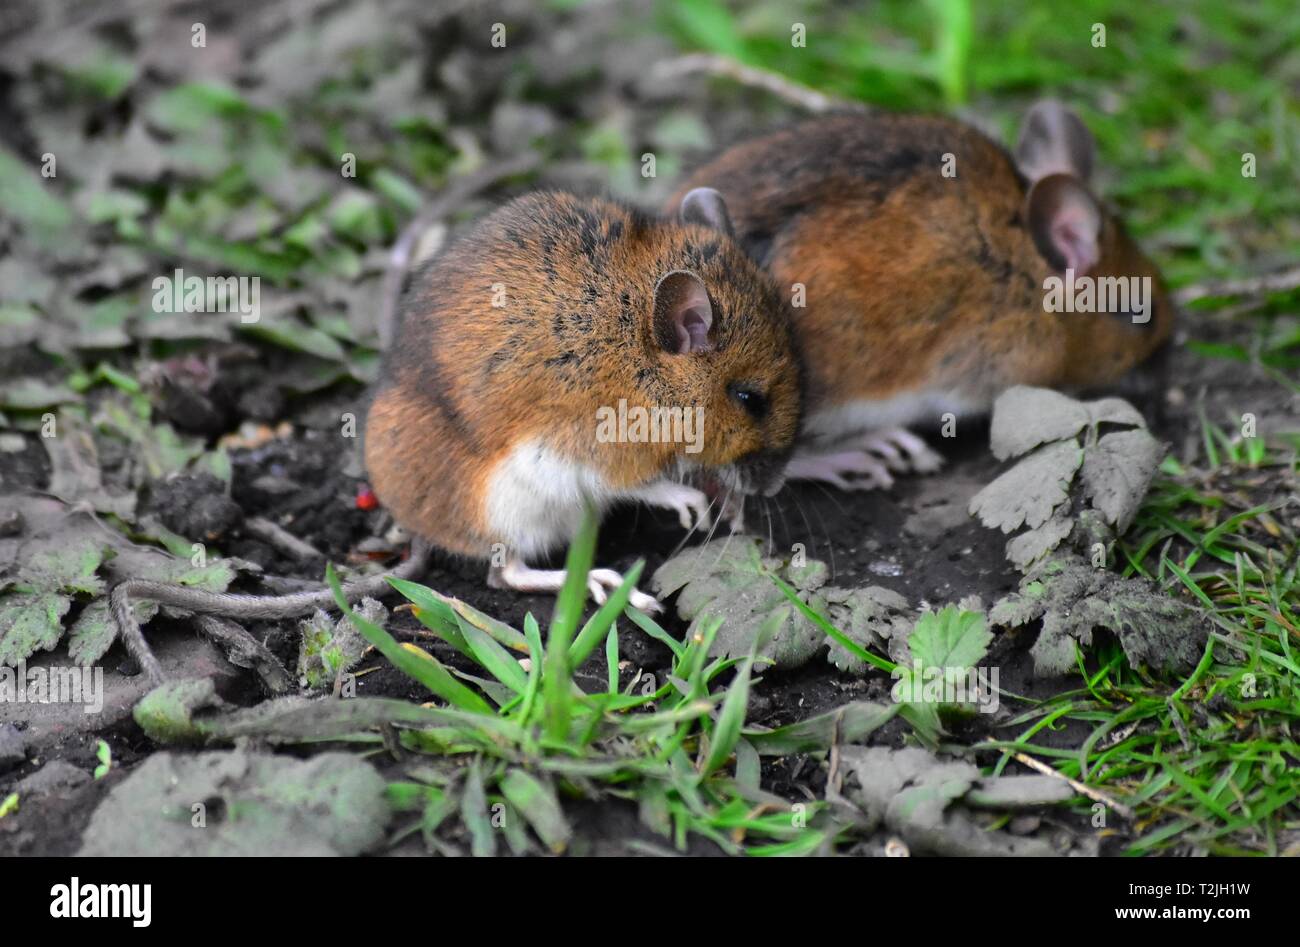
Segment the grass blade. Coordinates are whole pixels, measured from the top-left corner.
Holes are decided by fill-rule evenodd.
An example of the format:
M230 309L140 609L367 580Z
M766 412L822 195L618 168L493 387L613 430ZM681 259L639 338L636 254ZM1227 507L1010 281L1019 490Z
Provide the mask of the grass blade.
M558 598L549 633L542 677L543 717L543 730L548 741L562 741L567 737L572 713L570 647L587 594L587 579L594 557L597 528L595 511L588 507L578 532L570 546L566 560L566 579Z
M638 561L626 574L622 583L609 597L605 603L591 616L577 636L571 648L570 656L571 666L576 669L583 664L613 625L618 616L622 614L644 568L644 561Z
M566 819L553 789L521 769L513 768L501 780L499 785L503 794L513 807L520 812L551 851L557 854L564 852L572 837L572 830Z
M333 567L331 563L327 567L327 581L334 595L336 603L366 640L397 668L438 696L460 709L493 715L492 708L483 698L458 681L437 659L412 644L399 644L388 632L356 613L344 598L339 580Z

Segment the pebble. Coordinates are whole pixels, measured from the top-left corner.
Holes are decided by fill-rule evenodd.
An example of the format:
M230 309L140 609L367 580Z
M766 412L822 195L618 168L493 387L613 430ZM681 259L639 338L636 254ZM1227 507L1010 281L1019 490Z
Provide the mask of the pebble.
M55 760L47 763L38 770L19 782L16 788L20 794L39 794L56 790L76 788L90 781L91 777L89 773L64 760Z
M0 773L25 762L27 749L26 741L24 737L12 723L0 724Z

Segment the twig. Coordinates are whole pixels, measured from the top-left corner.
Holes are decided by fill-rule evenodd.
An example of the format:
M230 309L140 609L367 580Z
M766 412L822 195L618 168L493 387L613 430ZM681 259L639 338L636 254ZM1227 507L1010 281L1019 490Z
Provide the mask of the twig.
M252 517L245 520L243 527L248 534L267 543L279 551L297 560L323 559L324 555L308 542L294 535L270 520L260 517Z
M439 220L455 211L460 205L480 191L503 179L527 172L539 164L540 158L532 152L514 158L488 165L454 180L415 217L405 227L390 251L388 265L380 288L380 310L377 327L381 350L388 351L396 335L396 314L414 246L424 232Z
M130 607L131 597L143 598L201 614L249 620L284 618L308 613L317 608L331 608L336 606L331 588L278 596L262 596L212 592L174 584L141 579L126 579L114 586L109 595L110 609L119 637L153 685L166 681L161 666L147 643ZM417 539L412 542L409 559L392 571L363 578L342 587L343 596L349 603L365 597L379 598L394 591L388 581L390 577L409 579L424 570L432 550L427 542Z
M255 670L271 694L276 696L290 692L293 685L289 674L267 647L260 642L241 626L226 619L208 615L201 615L195 620L201 632L211 641L224 650L232 664Z
M1255 296L1287 291L1300 288L1300 266L1264 275L1233 280L1225 280L1191 285L1178 290L1174 295L1175 301L1184 304L1208 297L1227 297L1249 295Z
M1132 809L1104 793L1065 775L1057 770L1022 752L1016 751L1012 753L1014 759L1042 774L1063 780L1077 792L1096 801L1104 804L1115 811L1130 822L1135 820L1135 814Z
M703 53L697 53L657 63L648 75L648 82L664 82L685 76L700 73L728 78L747 86L761 89L791 104L817 114L835 110L867 111L867 107L859 103L831 96L790 80L776 73L744 65L719 55Z

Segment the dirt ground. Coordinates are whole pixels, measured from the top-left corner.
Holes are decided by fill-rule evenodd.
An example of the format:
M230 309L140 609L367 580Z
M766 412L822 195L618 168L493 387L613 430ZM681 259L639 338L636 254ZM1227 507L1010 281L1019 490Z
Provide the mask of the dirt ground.
M999 471L987 448L987 425L971 422L951 442L929 437L949 461L942 472L926 477L904 477L890 490L848 494L811 485L794 485L748 511L748 527L781 553L802 542L809 557L826 560L838 585L879 584L900 592L912 602L945 603L976 594L988 603L1015 589L1019 577L1004 558L1002 534L983 528L966 514L967 501ZM362 511L355 500L366 483L356 475L356 459L338 451L335 434L298 425L288 435L234 454L233 509L203 524L209 527L255 515L268 516L339 564L358 559L358 548L382 535L390 524L383 510ZM101 730L59 725L38 730L25 763L0 774L0 792L25 791L20 817L0 821L0 855L61 855L73 853L97 802L153 748L124 712ZM1194 403L1203 397L1208 416L1227 420L1248 407L1269 412L1268 424L1294 428L1300 419L1296 403L1279 400L1275 383L1236 364L1197 357L1176 348L1161 435L1177 456L1195 450L1200 433ZM766 672L751 694L751 723L769 726L785 724L858 699L886 698L892 682L883 674L857 679L817 659L794 672ZM623 570L645 556L649 573L687 541L673 515L641 508L619 510L603 524L597 562ZM422 582L518 627L529 610L545 624L554 599L487 588L482 565L438 556ZM585 805L576 810L576 852L619 852L634 838L651 850L667 846L640 826L630 807ZM999 666L1004 690L1038 698L1073 683L1035 679L1028 654L1036 626L997 637L987 662ZM194 528L185 518L211 514L203 500L221 492L220 482L191 478L155 488L148 502L164 521ZM260 564L269 574L317 582L324 561L292 561L235 527L217 540L224 552ZM765 786L793 800L820 796L827 776L824 762L798 755L766 763ZM628 623L619 636L625 682L638 670L663 673L671 663L668 650ZM423 699L418 687L373 653L359 667L358 694ZM262 698L252 676L211 655L222 697L245 706ZM400 640L414 640L450 664L461 660L449 647L428 635L410 615L398 612L388 626ZM250 630L289 666L296 658L295 622L253 625ZM2 455L6 479L23 476L38 491L50 472L40 452ZM165 660L169 648L194 648L194 633L183 620L157 620L149 634ZM360 387L295 404L298 417L332 416L360 402ZM970 743L997 733L1018 702L1008 699L998 714L977 716L955 737ZM1233 326L1198 318L1185 320L1179 337L1241 341ZM126 680L139 680L131 661L118 643L102 662ZM106 779L91 781L97 740L109 743L115 764ZM908 727L898 719L872 736L871 743L900 745ZM596 654L584 669L594 682L606 679L603 655ZM1081 736L1066 728L1047 737L1063 747ZM668 610L662 624L679 637L686 625ZM1059 822L1061 832L1083 831L1066 817ZM418 851L419 841L408 839L396 852Z

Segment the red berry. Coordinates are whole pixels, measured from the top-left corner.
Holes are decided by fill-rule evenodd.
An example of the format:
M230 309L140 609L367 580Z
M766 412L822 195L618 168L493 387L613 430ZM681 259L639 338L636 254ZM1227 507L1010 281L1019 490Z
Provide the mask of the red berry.
M358 489L355 502L357 508L366 511L374 510L379 504L378 499L372 490L367 486L363 486Z

